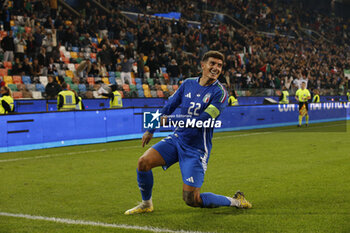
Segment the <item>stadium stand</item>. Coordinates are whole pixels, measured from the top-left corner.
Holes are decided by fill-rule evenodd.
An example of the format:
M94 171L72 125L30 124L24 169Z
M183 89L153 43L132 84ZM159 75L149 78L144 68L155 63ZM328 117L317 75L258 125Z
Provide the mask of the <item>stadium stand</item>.
M218 50L225 54L226 60L223 74L220 79L228 89L237 90L240 95L274 95L274 91L286 86L292 94L296 91L300 79L308 80L308 89L320 89L322 94L344 94L349 84L344 74L344 70L350 69L349 46L350 31L349 19L322 12L315 9L302 10L305 6L296 0L287 5L285 1L243 1L237 0L221 1L184 1L153 1L151 9L145 1L135 0L132 7L129 2L106 0L102 4L109 9L118 9L110 12L88 8L83 4L78 11L83 14L81 18L75 17L66 10L54 13L50 11L48 1L30 1L27 7L19 7L10 0L11 26L0 30L0 40L13 41L16 48L15 58L19 57L20 63L4 60L0 65L0 76L11 89L21 92L32 92L33 98L45 97L45 88L48 75L54 75L59 83L66 82L83 97L96 90L96 84L104 85L117 84L125 97L166 97L176 91L181 81L189 77L199 75L200 67L200 59L205 52L211 49ZM121 78L124 73L123 57L132 59L132 67L128 67L132 82L124 84ZM180 20L168 20L158 17L151 17L155 12L181 12ZM171 59L175 59L180 71L178 82L174 86L169 67ZM132 12L140 14L126 22L120 21L120 10ZM77 68L86 58L92 62L81 70L82 76L76 74ZM221 19L216 12L228 15L241 25ZM106 33L100 34L99 26L104 22L106 14L108 19ZM34 59L39 59L39 70L33 66ZM14 33L14 37L10 39L6 32L11 29ZM11 84L27 84L20 90ZM2 49L6 50L7 43L1 43ZM317 33L305 33L306 29ZM24 46L19 38L23 38L25 42ZM23 47L23 54L17 52ZM43 47L47 53L41 53Z

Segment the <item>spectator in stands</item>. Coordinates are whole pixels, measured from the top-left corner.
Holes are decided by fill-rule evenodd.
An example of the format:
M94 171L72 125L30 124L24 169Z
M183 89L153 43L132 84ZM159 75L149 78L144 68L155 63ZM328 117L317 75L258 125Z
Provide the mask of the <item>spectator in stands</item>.
M97 54L97 58L100 63L105 65L110 68L110 67L112 63L112 56L109 46L108 49L106 44L103 44L102 46L102 50Z
M32 58L34 57L36 49L35 40L34 42L34 37L30 33L27 37L26 44L27 48L26 53L27 57Z
M33 34L35 47L35 55L39 54L43 41L44 37L43 32L42 34L43 29L38 26L36 26L35 33Z
M62 83L62 92L61 90L58 94L57 101L57 107L58 111L63 111L74 110L76 109L76 105L79 104L80 100L79 100L78 96L75 95L75 93L69 90L67 85L64 81L64 83Z
M33 3L33 10L38 13L38 17L40 18L44 16L45 15L44 8L45 10L44 6L44 2L46 1L36 1L34 2Z
M45 47L41 47L39 55L37 56L39 65L42 67L47 67L48 63L48 58L46 54L46 51Z
M95 63L92 63L92 66L89 72L88 73L89 76L98 76L100 72L99 66L98 66L97 62L93 62Z
M23 17L21 13L19 13L15 16L14 17L14 24L17 26L23 26L25 25L25 21L27 17L27 16L24 12ZM21 1L17 1L15 2L19 2ZM21 7L22 9L22 6Z
M107 35L102 36L104 37L100 37L103 39L99 42L98 47L98 48L102 48L103 50L103 45L107 45L106 46L107 49L109 45L110 47L110 40L109 40Z
M74 32L74 27L70 26L67 30L63 32L61 36L62 36L62 42L66 47L70 46L77 46L78 44L78 40L75 30Z
M204 54L209 51L209 50L206 44L205 43L201 43L201 45L199 49L199 56L200 58L203 57Z
M301 88L302 80L302 75L299 74L297 78L293 80L293 84L294 88L299 89Z
M116 20L111 17L109 17L108 20L107 29L108 27L108 38L113 39L111 40L116 39L116 35L120 30L120 28L116 21Z
M291 87L291 84L293 80L293 78L291 75L289 78L287 74L286 77L285 75L283 79L284 81L284 85L287 89L288 91Z
M87 33L87 26L84 20L82 19L80 19L77 25L76 31L81 35L83 35Z
M92 65L90 59L85 59L85 60L81 62L78 66L76 70L76 76L81 77L79 78L87 77L90 72L90 71L92 67Z
M137 65L137 73L139 78L144 79L144 62L143 57L145 56L141 53L140 55L137 55L137 61L136 59Z
M56 36L58 42L59 40L64 47L66 45L66 41L65 32L63 25L59 25L56 30ZM56 22L55 23L56 25Z
M59 63L60 59L61 54L60 56L59 46L55 46L57 47L54 47L52 53L51 52L51 57L52 57L55 63Z
M123 83L133 84L132 83L131 74L132 68L133 62L134 64L134 59L130 58L124 57L121 63L121 78ZM128 82L125 82L126 81Z
M15 37L14 42L16 49L15 57L18 57L22 63L23 59L24 61L24 51L25 53L24 47L26 46L26 42L24 38L24 33L18 33L16 39Z
M102 38L103 38L103 37L108 35L107 24L107 22L106 15L102 15L99 19L98 23L99 37Z
M130 44L126 46L124 55L128 58L130 58L134 59L134 54L135 50L134 48L134 44L131 42Z
M98 62L99 72L98 76L100 77L104 77L108 76L108 73L107 68L105 64L102 64Z
M87 33L86 32L83 36L82 40L80 40L79 46L83 48L90 47L91 45L90 35Z
M46 56L51 56L51 54L53 50L54 44L55 44L54 42L54 38L52 37L52 33L46 33L46 35L43 39L42 45L46 50Z
M5 37L3 39L1 42L1 47L3 48L4 52L4 61L9 61L13 62L14 58L15 44L14 45L13 31L11 30L7 33L9 34Z
M28 90L26 86L23 84L21 84L25 87L21 90L22 94L23 99L24 98L29 98L27 99L32 98L33 98L32 92Z
M53 21L50 15L45 22L44 21L43 25L45 29L49 29L54 28Z
M191 66L188 59L186 59L185 61L184 59L183 65L181 67L181 72L183 76L183 80L184 79L191 77L191 71L190 73L191 67Z
M24 57L23 66L23 71L25 75L31 75L32 69L32 67L30 63L29 64L29 59L27 56L25 59Z
M34 58L31 71L31 75L34 76L40 76L42 74L42 70L38 60L38 58Z
M159 68L159 64L155 56L155 54L153 51L148 58L145 65L149 67L150 77L151 78L156 78L156 74Z
M54 65L54 61L53 57L50 57L49 60L47 67L47 74L49 75L53 75L56 71L57 73L57 68L55 64Z
M49 2L50 4L51 12L51 16L54 20L55 19L57 15L57 11L58 7L57 0L50 0Z
M230 72L224 72L226 73L221 73L218 78L218 79L223 86L227 89L229 89L230 85L230 80L229 75L228 73Z
M104 93L108 93L110 90L108 86L100 80L98 80L93 87L93 94L94 98L100 98L103 96L100 94Z
M1 96L0 101L0 114L7 114L13 112L14 112L14 101L12 97L11 90L6 86L1 86L0 91Z
M8 5L6 4L1 11L1 20L4 24L4 30L6 31L10 31L11 29L10 21L11 19L11 12L8 8Z
M45 88L45 91L46 99L56 99L58 94L61 90L61 86L57 83L53 76L49 75L51 76L48 76L48 83Z
M55 20L54 25L55 28L58 29L62 26L63 28L63 20L61 15L58 15Z
M21 62L19 57L16 57L15 59L15 63L12 67L12 74L15 75L20 75L24 74L24 72L22 62Z
M192 77L198 77L201 72L201 69L200 64L198 64L196 60L192 60L191 69L190 68L191 76Z
M244 89L253 87L258 89L285 86L293 93L297 87L290 88L290 82L301 75L303 80L308 79L308 84L310 88L343 90L345 81L343 71L349 62L345 59L347 51L345 45L350 41L348 21L332 16L324 17L314 11L304 11L292 1L290 7L279 1L266 2L266 3L239 1L211 1L208 6L218 10L223 10L230 14L236 12L232 16L249 27L273 33L268 37L257 33L253 30L248 30L221 23L204 12L200 12L200 3L194 3L172 2L166 3L157 0L151 4L143 4L139 0L135 0L133 10L144 12L151 9L157 11L166 11L177 8L182 14L182 20L169 22L163 19L140 16L136 23L136 28L126 26L119 22L118 15L112 12L113 16L108 16L108 36L104 36L99 46L105 44L111 56L111 63L102 61L107 64L106 71L96 73L104 74L108 71L115 71L117 59L123 54L128 58L133 57L136 50L139 55L142 51L149 57L147 64L150 70L150 77L154 78L160 66L167 65L171 59L176 59L179 67L184 67L181 72L186 76L197 76L196 71L192 65L209 49L208 45L212 43L213 49L221 49L225 51L228 74L231 80L231 88ZM49 46L45 41L50 41L48 33L52 32L54 60L57 64L60 60L60 53L56 42L65 45L77 44L81 48L91 47L92 52L96 52L91 43L89 34L94 38L105 17L96 9L92 9L87 2L83 11L88 13L83 20L73 20L66 10L60 11L54 22L55 31L52 27L52 19L44 19L43 16L49 16L47 2L34 1L35 7L31 8L33 1L26 1L24 9L18 9L19 1L14 1L15 8L4 8L1 15L4 22L4 14L10 20L12 15L18 14L22 17L13 17L16 26L26 26L31 28L36 37L33 43L31 32L25 33L27 46L26 54L31 60L41 48L36 44L38 35L44 36L41 46L47 49L46 54L50 57ZM331 46L326 41L312 41L301 33L296 22L301 25L315 30L332 41ZM105 6L111 5L115 8L129 8L130 2L116 2L112 0L105 0ZM185 20L195 18L203 20L199 30L189 26ZM123 45L118 44L116 48L110 49L116 42L112 39L119 39ZM187 61L191 64L191 68L186 71ZM142 78L141 68L138 68L138 76ZM17 57L18 45L16 38L15 47ZM72 24L68 25L63 22L63 18ZM142 66L141 60L137 59L138 65ZM84 40L79 40L79 36L85 36ZM261 70L263 75L258 74ZM307 68L313 71L308 72ZM135 42L133 46L130 42ZM124 46L125 41L128 45Z
M169 76L170 80L170 84L173 85L178 84L180 74L180 70L177 63L175 59L172 59L171 62L167 68L167 72Z

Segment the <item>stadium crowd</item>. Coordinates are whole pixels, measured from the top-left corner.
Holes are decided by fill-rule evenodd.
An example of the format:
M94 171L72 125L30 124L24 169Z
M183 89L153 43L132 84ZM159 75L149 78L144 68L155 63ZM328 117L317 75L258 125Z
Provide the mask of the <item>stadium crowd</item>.
M3 5L1 12L1 20L3 24L1 47L3 51L3 62L0 67L4 69L7 61L12 63L9 75L30 76L32 83L40 83L40 76L58 76L52 81L62 83L67 81L67 70L69 74L71 83L87 85L85 92L79 93L86 97L99 97L88 91L98 91L104 84L100 77L108 77L112 71L119 74L121 81L119 89L125 84L133 84L133 76L140 78L143 84L149 84L152 90L161 90L160 84L176 84L186 78L199 75L201 56L209 50L219 50L225 54L226 60L223 75L219 78L229 89L240 90L271 90L264 94L273 95L275 90L285 86L294 93L302 80L308 80L308 88L335 90L337 94L343 94L348 87L348 81L344 76L344 69L350 69L350 64L348 40L349 28L345 28L345 19L333 17L324 18L298 10L293 4L290 8L282 8L273 1L260 2L231 0L227 1L209 1L205 4L201 1L155 1L126 1L100 0L102 4L111 10L110 14L93 7L88 0L81 7L82 18L73 17L66 9L57 12L57 1L22 0L13 2L12 6ZM135 23L125 24L120 18L120 10L129 10L150 14L157 12L179 11L183 14L180 20L167 20L140 14ZM215 20L214 16L204 12L203 9L226 9L225 12L235 12L233 16L251 29L240 28ZM336 38L336 45L322 40L314 41L298 32L298 24L309 26L328 37ZM187 20L197 20L201 22L201 27L190 25ZM88 82L88 77L98 77L95 82ZM269 36L256 31L275 32ZM128 96L137 97L137 92L130 92ZM26 86L22 85L21 89L29 95ZM64 56L73 51L75 56Z
M208 20L207 16L202 10L210 10L225 13L232 16L245 25L257 31L270 32L277 32L284 35L297 36L299 34L297 30L299 26L314 30L326 37L328 39L334 41L337 45L350 44L350 36L349 19L347 19L328 14L321 9L310 8L306 8L306 3L302 1L295 1L291 0L277 1L268 0L264 1L238 0L228 0L222 1L218 0L176 1L174 5L174 1L143 1L137 0L131 1L99 0L102 4L114 9L118 9L147 14L151 14L163 12L181 12L183 18L189 20L195 20L204 22ZM215 22L212 16L209 20Z

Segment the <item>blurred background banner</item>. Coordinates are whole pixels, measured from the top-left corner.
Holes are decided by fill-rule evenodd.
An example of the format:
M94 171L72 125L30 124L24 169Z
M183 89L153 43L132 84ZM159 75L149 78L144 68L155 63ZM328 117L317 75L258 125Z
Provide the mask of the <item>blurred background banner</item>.
M0 152L19 151L64 146L97 143L141 138L144 131L143 126L143 112L155 112L158 108L132 108L124 109L57 112L14 115L6 115L0 116ZM216 129L216 132L242 130L297 125L298 107L296 104L280 105L241 106L227 107L218 120L222 120L222 128ZM329 103L309 104L310 123L318 123L336 121L344 121L350 118L349 110L350 103L333 102ZM165 132L162 128L155 133L155 137L161 137L170 134L171 129L167 128ZM346 131L346 123L343 129L337 128L337 130ZM172 114L179 114L179 108Z
M25 113L44 112L48 112L57 111L57 100L50 100L20 99L16 99L15 102L15 108L17 113ZM167 99L161 98L128 98L123 100L123 107L125 108L156 107L160 108L167 103ZM280 97L272 96L239 96L239 105L263 105L266 98L274 100L278 103ZM84 99L83 101L86 110L100 110L105 109L109 107L109 99L102 98L98 99ZM342 101L347 102L347 96L320 96L320 102L333 102ZM292 97L289 103L294 103Z
M181 17L181 13L179 12L171 12L167 13L157 13L153 15L156 16L166 18L179 20Z

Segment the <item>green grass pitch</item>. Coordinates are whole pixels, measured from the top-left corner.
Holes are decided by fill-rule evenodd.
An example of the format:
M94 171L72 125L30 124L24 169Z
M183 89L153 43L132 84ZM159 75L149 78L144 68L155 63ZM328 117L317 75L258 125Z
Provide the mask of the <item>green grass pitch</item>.
M344 130L347 122L334 122L323 124L312 125L308 128L289 127L249 131L216 133L213 140L213 147L202 191L232 196L237 190L242 190L253 205L253 209L243 210L227 207L211 209L190 208L182 200L182 181L178 164L175 165L165 172L160 168L154 169L154 179L153 200L155 209L154 213L131 216L124 216L123 212L141 201L136 179L136 165L138 157L145 151L139 140L126 141L102 144L75 146L32 151L0 154L0 212L89 221L113 224L124 224L143 227L145 226L176 231L225 232L350 232L350 133ZM0 232L50 232L148 232L134 229L122 229L98 226L86 226L4 216L0 216ZM154 138L150 144L158 142L161 138Z

